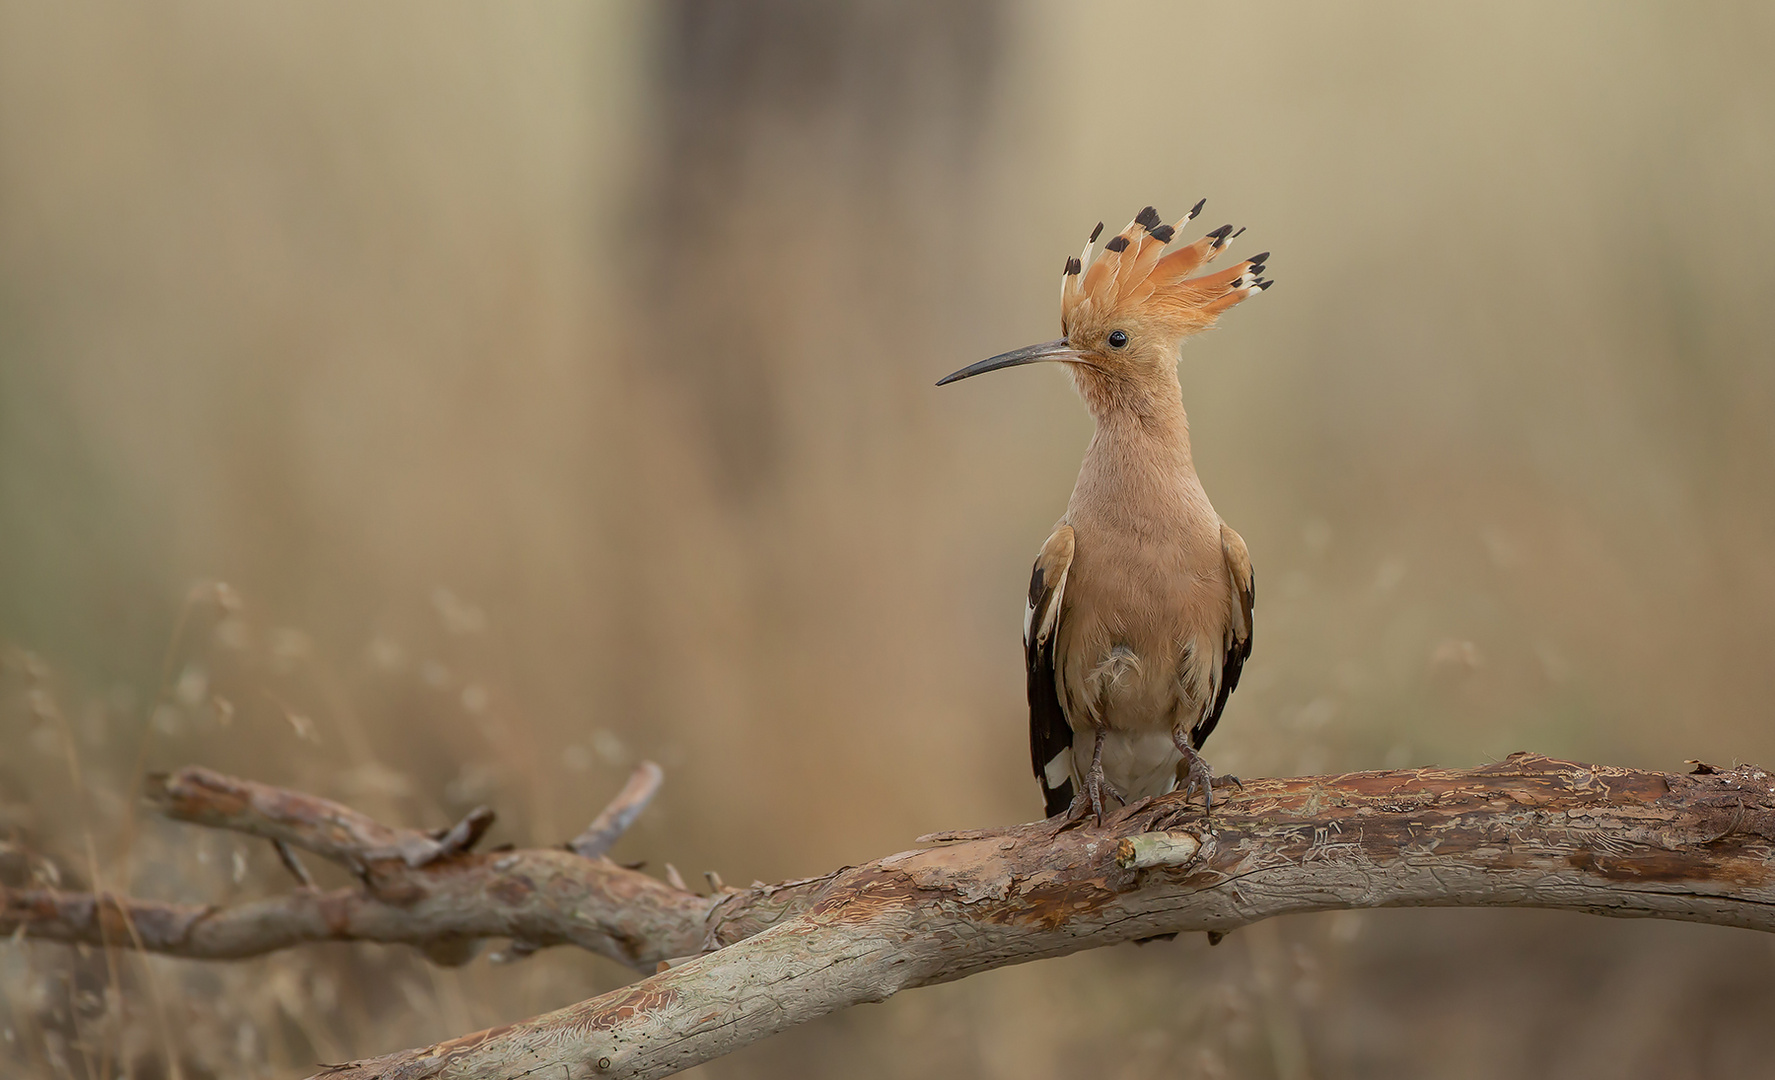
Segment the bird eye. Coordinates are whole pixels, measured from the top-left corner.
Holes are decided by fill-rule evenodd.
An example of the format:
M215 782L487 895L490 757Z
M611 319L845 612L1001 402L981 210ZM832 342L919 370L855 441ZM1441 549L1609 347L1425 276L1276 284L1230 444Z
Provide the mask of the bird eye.
M1111 332L1107 338L1108 343L1111 347L1119 349L1125 347L1128 342L1129 337L1127 333L1119 329Z

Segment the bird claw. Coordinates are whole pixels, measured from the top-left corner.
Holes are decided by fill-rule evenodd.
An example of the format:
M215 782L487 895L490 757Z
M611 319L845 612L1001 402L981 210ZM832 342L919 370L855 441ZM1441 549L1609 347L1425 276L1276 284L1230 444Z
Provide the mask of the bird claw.
M1105 792L1125 807L1129 804L1104 777L1101 766L1097 765L1087 773L1084 790L1077 794L1063 815L1059 825L1050 833L1050 838L1082 825L1090 818L1100 828L1105 822L1104 801Z
M1193 791L1200 791L1204 801L1204 816L1211 816L1213 804L1213 785L1216 779L1204 759L1192 747L1185 745L1183 758L1178 763L1177 772L1179 787L1186 802ZM1244 785L1235 777L1230 775L1219 778L1224 781L1230 781L1242 789Z
M1086 789L1095 818L1096 823L1100 828L1105 821L1104 796L1106 792L1125 808L1128 800L1108 782L1104 774L1099 754L1095 758L1086 778Z

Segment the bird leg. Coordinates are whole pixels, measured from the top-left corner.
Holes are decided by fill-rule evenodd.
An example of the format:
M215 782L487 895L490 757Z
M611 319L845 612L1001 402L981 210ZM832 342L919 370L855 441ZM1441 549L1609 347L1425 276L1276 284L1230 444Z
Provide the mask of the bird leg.
M1107 728L1103 723L1096 723L1094 727L1094 745L1091 764L1086 779L1086 790L1097 823L1100 827L1104 819L1103 792L1106 785L1106 779L1102 763L1102 758L1106 740Z
M1204 815L1211 814L1213 801L1212 786L1214 778L1210 768L1195 748L1186 730L1177 727L1173 734L1175 744L1183 756L1177 767L1178 782L1186 800L1192 791L1199 789L1204 799ZM1237 777L1227 777L1237 783Z
M1125 799L1107 782L1102 763L1102 759L1107 732L1106 725L1094 724L1094 744L1091 763L1084 779L1083 789L1075 796L1055 834L1082 824L1088 815L1093 816L1100 827L1104 820L1104 794L1106 790L1125 805Z

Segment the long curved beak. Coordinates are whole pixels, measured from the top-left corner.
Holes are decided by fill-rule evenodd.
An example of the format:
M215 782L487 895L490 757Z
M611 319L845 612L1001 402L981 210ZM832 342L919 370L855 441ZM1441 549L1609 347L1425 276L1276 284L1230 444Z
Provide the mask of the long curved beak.
M936 385L941 386L980 374L1005 368L1047 361L1064 361L1077 359L1078 355L1071 347L1066 339L1059 339L1004 353L969 365L939 380Z

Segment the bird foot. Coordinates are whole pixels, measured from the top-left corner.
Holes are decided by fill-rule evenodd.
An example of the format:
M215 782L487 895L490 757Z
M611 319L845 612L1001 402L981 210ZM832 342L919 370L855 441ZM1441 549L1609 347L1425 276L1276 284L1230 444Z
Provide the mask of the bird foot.
M1177 766L1177 776L1180 789L1186 801L1192 792L1200 791L1204 800L1204 815L1211 815L1213 803L1213 785L1215 778L1205 760L1185 741L1181 740L1183 755ZM1224 777L1235 783L1239 783L1236 777Z
M1105 822L1104 799L1106 794L1125 807L1128 803L1105 778L1100 768L1087 774L1084 790L1075 796L1068 808L1062 815L1056 815L1060 820L1050 834L1050 838L1085 824L1088 820L1101 827Z
M1101 827L1105 820L1105 793L1124 807L1129 801L1106 780L1099 756L1094 759L1093 764L1086 777L1086 790L1095 819L1096 824Z

